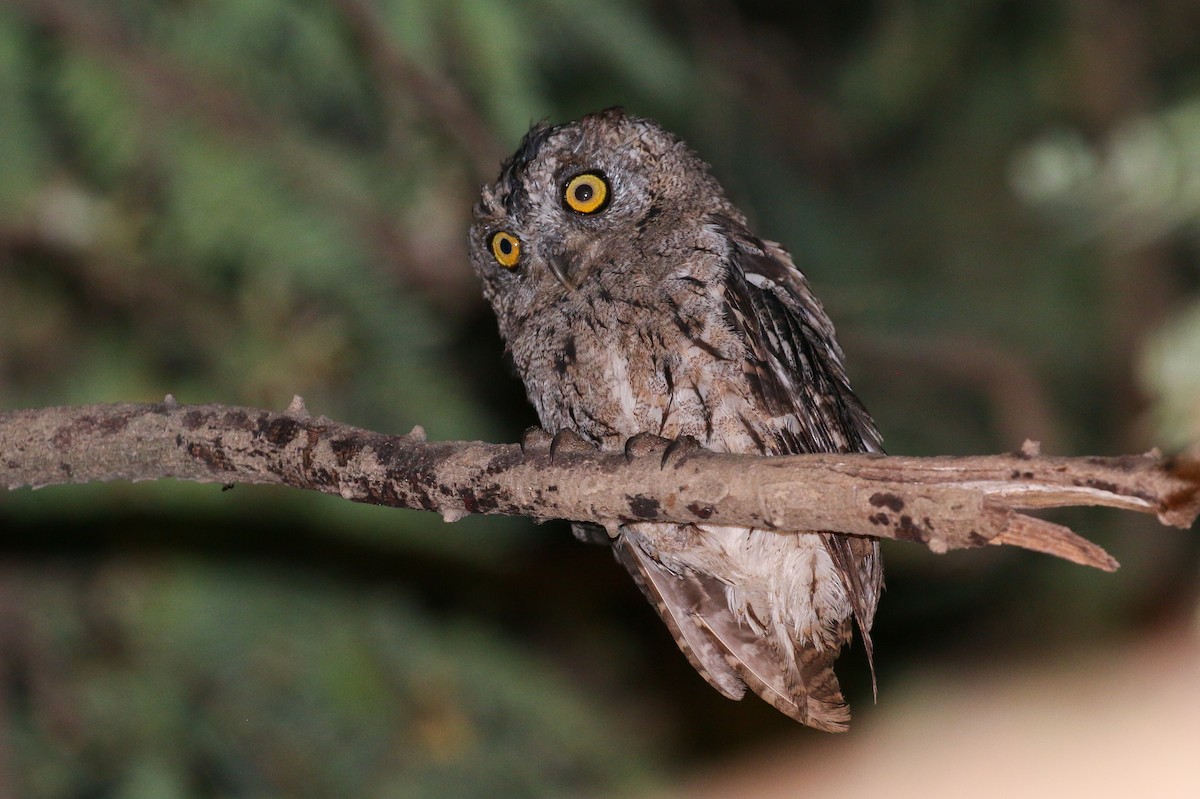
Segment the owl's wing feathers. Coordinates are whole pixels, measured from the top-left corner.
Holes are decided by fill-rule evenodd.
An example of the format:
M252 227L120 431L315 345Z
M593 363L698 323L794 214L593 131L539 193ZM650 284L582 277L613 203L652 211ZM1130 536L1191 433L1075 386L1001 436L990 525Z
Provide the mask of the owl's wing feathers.
M690 663L711 686L730 699L739 700L744 696L746 686L727 662L723 652L704 628L696 620L714 612L728 614L722 585L713 578L691 572L681 575L673 574L625 534L612 541L615 555L631 574L635 582L659 614Z
M851 390L832 324L787 252L777 244L757 239L732 219L715 217L715 224L730 245L725 290L728 321L741 331L750 351L747 371L770 413L789 417L788 433L773 450L776 454L806 452L881 451L881 438L868 412Z
M724 287L728 321L741 332L748 348L747 374L768 412L783 420L773 446L765 442L773 454L833 451L882 451L880 436L871 417L850 388L832 323L786 251L777 244L757 239L735 220L717 215L712 222L729 244L728 270ZM876 540L825 533L821 537L846 587L870 663L873 659L870 631L882 584L882 565Z
M741 700L747 686L776 709L802 723L830 732L846 731L850 716L832 668L835 651L804 648L786 655L776 650L777 642L769 636L761 636L735 620L728 611L724 585L716 579L688 570L676 575L644 550L626 534L613 541L614 551L659 614L690 663L707 682L728 698Z

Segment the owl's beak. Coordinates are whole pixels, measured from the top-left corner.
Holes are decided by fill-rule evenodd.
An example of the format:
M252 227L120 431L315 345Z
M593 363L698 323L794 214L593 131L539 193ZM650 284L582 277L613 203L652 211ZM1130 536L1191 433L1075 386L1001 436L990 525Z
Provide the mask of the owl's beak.
M573 265L569 256L564 254L555 252L550 254L547 260L550 269L556 278L569 292L572 292L578 287L571 275Z

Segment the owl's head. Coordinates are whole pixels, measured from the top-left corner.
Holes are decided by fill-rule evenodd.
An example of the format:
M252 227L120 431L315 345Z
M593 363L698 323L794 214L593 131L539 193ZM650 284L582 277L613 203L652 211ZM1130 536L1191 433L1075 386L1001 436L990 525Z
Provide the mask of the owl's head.
M483 187L470 233L471 259L504 326L505 317L527 315L536 301L556 302L601 275L610 279L622 271L643 269L647 254L661 252L664 241L703 224L711 212L737 216L703 161L681 141L648 119L630 116L615 107L561 126L535 125L525 136L515 154L503 164L497 182Z

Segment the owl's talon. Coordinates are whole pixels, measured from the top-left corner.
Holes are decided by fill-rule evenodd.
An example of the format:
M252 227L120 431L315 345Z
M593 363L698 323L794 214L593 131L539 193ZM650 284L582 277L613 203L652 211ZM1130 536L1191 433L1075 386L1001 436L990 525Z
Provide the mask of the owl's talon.
M550 446L552 441L551 435L541 427L536 425L528 428L522 434L520 445L523 454L528 455L547 450Z
M640 432L629 438L624 445L624 452L627 462L631 462L635 459L666 449L671 444L669 440L657 435L647 432Z
M596 452L598 447L583 438L575 431L566 427L556 433L549 445L551 461L561 454L571 454L575 453L588 454Z
M699 441L691 435L683 435L671 441L663 452L661 466L664 470L669 464L674 467L680 465L687 456L703 449Z

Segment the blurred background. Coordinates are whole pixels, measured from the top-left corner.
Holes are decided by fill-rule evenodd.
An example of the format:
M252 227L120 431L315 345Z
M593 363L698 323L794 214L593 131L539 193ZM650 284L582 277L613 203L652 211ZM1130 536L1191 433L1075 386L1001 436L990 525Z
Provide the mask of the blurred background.
M1053 454L1113 454L1185 447L1200 430L1200 1L945 0L776 4L760 1L381 0L0 0L0 408L127 401L225 402L283 409L298 392L313 412L389 433L424 425L432 438L513 441L533 421L466 260L464 241L473 197L534 120L564 121L612 104L656 118L698 149L762 236L785 242L836 320L854 383L896 454L968 454L1015 450L1028 437ZM449 526L433 514L372 508L294 491L159 483L82 486L0 494L0 797L328 797L700 795L889 794L1052 793L1056 778L1105 796L1134 775L1142 792L1199 781L1183 742L1200 737L1200 650L1196 612L1200 537L1124 513L1079 511L1054 516L1109 548L1124 566L1115 576L1001 548L936 557L914 546L886 545L887 587L874 630L880 701L874 705L862 650L846 652L839 668L856 716L851 734L835 738L801 728L756 699L729 703L696 676L622 569L604 549L576 544L563 524L474 517Z

